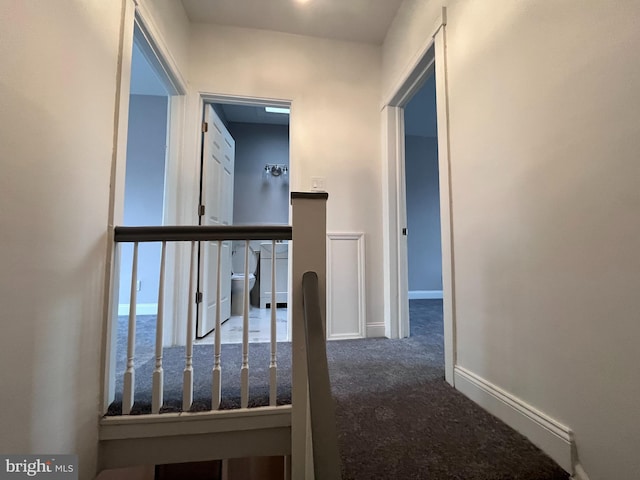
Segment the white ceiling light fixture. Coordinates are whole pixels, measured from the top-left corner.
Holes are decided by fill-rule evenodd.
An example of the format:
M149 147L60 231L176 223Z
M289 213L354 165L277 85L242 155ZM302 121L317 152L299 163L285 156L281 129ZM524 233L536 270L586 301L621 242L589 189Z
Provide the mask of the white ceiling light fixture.
M267 113L288 114L287 115L291 114L290 113L290 108L284 107L271 107L268 106L264 108Z

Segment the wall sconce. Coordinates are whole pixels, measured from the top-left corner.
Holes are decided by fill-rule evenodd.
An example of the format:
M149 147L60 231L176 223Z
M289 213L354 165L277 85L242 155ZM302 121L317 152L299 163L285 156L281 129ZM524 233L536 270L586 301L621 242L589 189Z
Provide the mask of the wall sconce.
M288 173L288 166L281 164L265 164L264 174L266 178L269 178L269 175L276 177L282 176L286 176Z

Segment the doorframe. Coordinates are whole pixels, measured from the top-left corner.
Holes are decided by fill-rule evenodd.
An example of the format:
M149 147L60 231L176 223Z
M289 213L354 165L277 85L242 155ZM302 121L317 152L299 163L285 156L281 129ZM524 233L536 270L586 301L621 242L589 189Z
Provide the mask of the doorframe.
M449 106L446 55L446 7L442 7L441 14L429 37L382 104L383 148L383 210L385 335L391 338L402 338L409 335L408 269L407 238L402 232L407 227L405 173L405 143L404 108L430 75L435 74L436 86L437 131L440 201L442 255L443 311L445 364L445 380L454 386L454 367L456 362L454 261L451 184L451 167L449 145Z
M135 25L139 28L170 82L175 94L170 96L168 115L168 146L165 163L165 198L163 208L163 220L168 223L178 219L181 214L180 210L168 211L166 205L176 204L178 200L180 167L182 160L182 141L184 129L183 119L186 106L187 84L150 12L145 5L136 0L125 0L123 4L119 35L119 53L114 108L114 137L108 212L103 333L102 392L103 407L105 411L115 394L115 358L117 335L119 276L119 253L114 238L114 227L123 224L127 147L130 86ZM168 249L167 262L167 275L175 273L177 282L180 278L177 254ZM166 328L163 340L164 345L172 343L175 335L175 329ZM167 309L173 317L179 301L167 296Z
M187 149L186 157L192 157L191 166L195 167L188 182L190 186L186 189L189 190L188 211L184 213L188 223L196 224L199 218L197 212L200 201L200 194L201 162L203 149L202 140L202 126L204 107L206 103L215 103L254 106L260 106L285 107L290 109L289 118L289 138L291 134L295 112L293 99L282 99L218 93L200 90L189 95L188 120L187 132L192 131L186 135L191 135ZM298 181L300 173L298 166L291 155L291 141L289 141L289 193L293 190ZM179 316L175 326L175 343L181 345L186 344L186 322L179 320L184 316ZM286 337L291 338L291 309L287 308L288 333ZM289 256L288 280L289 290L289 298L291 298L291 256ZM181 277L183 282L188 282L188 272L183 268ZM291 206L289 206L289 224L291 224L292 217ZM185 259L181 262L188 267L188 261L184 255Z

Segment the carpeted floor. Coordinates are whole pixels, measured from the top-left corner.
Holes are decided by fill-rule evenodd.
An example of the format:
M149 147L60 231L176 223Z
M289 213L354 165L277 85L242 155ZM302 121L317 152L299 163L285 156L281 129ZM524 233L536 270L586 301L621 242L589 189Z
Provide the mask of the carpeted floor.
M327 348L333 393L336 401L336 413L344 480L394 479L475 480L567 480L569 475L522 436L483 410L444 382L442 302L438 300L411 300L411 338L401 340L375 339L329 342ZM194 348L194 411L210 408L211 369L213 364L212 345L199 345ZM268 404L268 344L252 344L250 350L250 388L251 406ZM224 408L238 408L240 396L239 372L241 345L222 345ZM179 410L184 348L164 348L166 412ZM143 355L143 363L136 370L136 402L134 413L148 413L151 396L150 381L154 360ZM290 344L278 344L279 379L278 404L290 403ZM110 414L120 414L121 408L119 396L110 409ZM120 374L117 389L122 390Z
M343 464L343 480L362 479L557 480L567 480L568 474L522 436L483 410L444 382L442 307L441 300L411 300L410 305L411 337L403 340L382 339L344 342L341 349L329 348L330 366Z

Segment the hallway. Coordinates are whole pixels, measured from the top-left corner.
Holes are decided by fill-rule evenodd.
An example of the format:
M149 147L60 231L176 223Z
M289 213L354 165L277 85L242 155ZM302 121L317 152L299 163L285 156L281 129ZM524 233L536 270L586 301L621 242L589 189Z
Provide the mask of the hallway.
M442 300L410 300L411 337L403 339L376 338L327 342L327 352L333 395L336 402L336 417L344 480L392 479L467 480L565 480L570 476L524 437L482 409L444 381ZM139 318L140 334L137 338L137 357L141 360L136 376L136 403L132 413L150 413L151 383L154 361L151 346L155 316ZM168 347L163 350L165 373L164 413L181 411L181 391L185 347ZM252 343L250 349L250 407L268 405L269 343ZM211 405L210 373L213 363L212 345L194 345L194 401L191 411L207 411ZM224 344L223 349L223 410L240 407L240 381L241 349L239 344ZM291 343L278 342L278 405L291 403ZM119 392L107 415L119 415L121 406ZM117 391L122 392L121 372L117 380ZM118 363L122 373L125 361L121 354Z
M329 364L336 411L344 480L386 479L473 480L566 480L570 476L525 438L480 408L444 381L442 300L410 300L411 338L398 340L374 339L328 343Z

